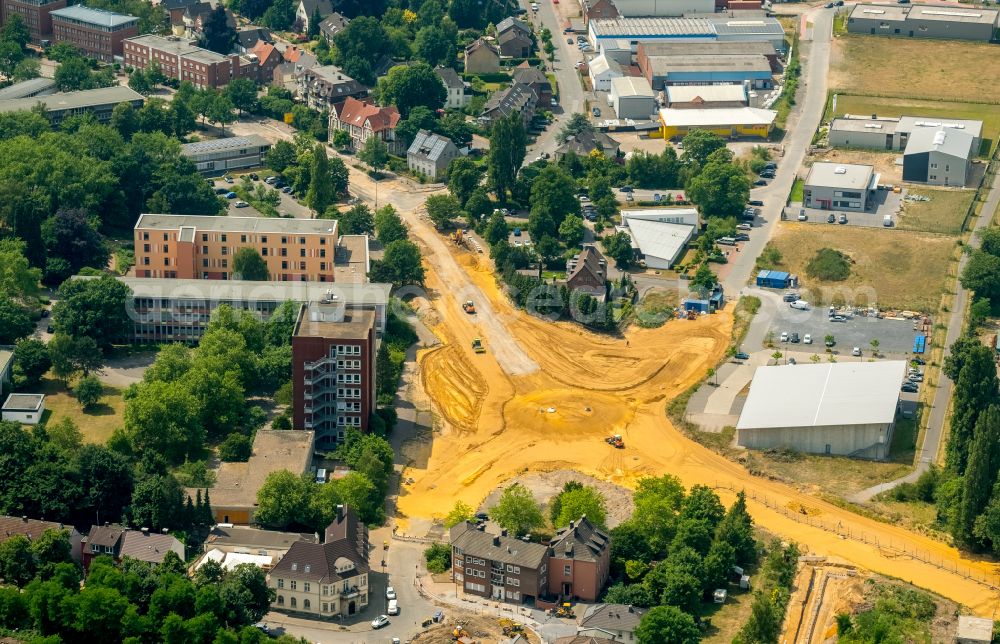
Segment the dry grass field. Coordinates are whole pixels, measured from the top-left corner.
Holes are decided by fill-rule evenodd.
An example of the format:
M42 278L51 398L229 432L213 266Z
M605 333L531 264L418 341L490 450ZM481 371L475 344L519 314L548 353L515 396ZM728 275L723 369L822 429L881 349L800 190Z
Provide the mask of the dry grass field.
M123 425L124 403L120 389L104 384L104 393L99 404L92 410L85 412L74 396L63 385L61 381L46 377L42 382L39 393L45 394L46 422L53 423L64 417L70 417L81 431L84 443L104 444L116 428Z
M903 230L844 226L830 227L782 221L772 242L783 255L782 269L799 275L811 302L822 304L837 302L864 304L877 303L880 307L936 311L949 274L949 265L958 252L955 239L942 235ZM819 249L826 247L836 249L848 255L853 260L850 276L843 282L825 282L809 279L805 274L805 267Z
M831 91L866 96L901 97L922 97L932 99L981 102L998 102L995 81L1000 75L1000 60L991 44L957 41L893 38L873 36L848 35L835 39L832 53L829 86Z
M844 114L865 115L875 114L886 117L898 117L904 115L917 115L931 117L963 119L977 119L983 121L983 139L995 144L1000 134L1000 105L996 104L925 100L913 98L889 98L848 94L838 94L835 112L832 116L840 116ZM995 92L984 95L991 98L997 96ZM988 149L989 143L983 147Z
M971 190L938 190L927 188L919 188L908 191L912 194L930 197L930 202L903 201L903 210L899 218L898 227L903 230L912 230L958 236L961 232L961 227L966 213L975 193Z

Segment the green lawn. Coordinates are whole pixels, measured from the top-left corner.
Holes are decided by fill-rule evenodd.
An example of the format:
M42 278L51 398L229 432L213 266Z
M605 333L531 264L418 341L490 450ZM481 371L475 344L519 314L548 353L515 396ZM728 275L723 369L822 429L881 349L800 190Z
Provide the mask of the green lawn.
M104 444L116 428L122 426L125 406L120 389L104 384L104 394L99 404L94 409L85 412L72 394L63 386L62 381L47 376L43 380L38 392L45 394L45 422L52 423L65 416L71 418L81 431L84 442Z
M798 177L793 184L789 198L790 203L802 203L804 196L804 180Z
M975 194L974 190L937 190L929 188L909 190L910 194L926 196L930 198L929 202L904 201L904 206L897 226L901 229L945 234L956 236L960 234L965 215Z
M951 102L905 98L906 99L838 94L834 116L840 116L845 114L862 115L876 114L886 117L896 117L908 115L960 119L974 119L983 121L983 147L980 152L980 156L987 156L1000 135L1000 105L980 103Z

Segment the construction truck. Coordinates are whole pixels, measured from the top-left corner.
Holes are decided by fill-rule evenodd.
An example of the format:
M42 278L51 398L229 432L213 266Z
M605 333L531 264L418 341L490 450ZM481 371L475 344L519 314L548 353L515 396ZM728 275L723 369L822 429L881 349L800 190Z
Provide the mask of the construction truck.
M556 616L562 618L566 618L570 619L575 618L575 614L572 608L572 604L568 602L564 603L556 609Z
M502 618L498 620L503 632L504 636L510 636L524 632L524 625L507 618Z
M450 235L453 242L457 245L464 245L464 237L461 229L459 229Z
M486 349L482 342L481 338L473 338L472 344L472 348L475 353L485 353Z
M474 303L471 299L462 304L463 310L468 314L476 314L476 309Z
M622 449L624 445L623 439L621 435L613 435L605 438L605 441L610 445L614 446L615 448Z

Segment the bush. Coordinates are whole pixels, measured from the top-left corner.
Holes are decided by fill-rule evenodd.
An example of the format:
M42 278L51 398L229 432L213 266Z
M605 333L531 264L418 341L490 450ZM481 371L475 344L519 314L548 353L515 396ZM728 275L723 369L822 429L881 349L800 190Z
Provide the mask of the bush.
M223 442L219 445L218 454L221 461L228 462L247 462L252 454L252 441L250 437L237 433L233 433L226 437Z
M827 281L843 281L851 274L850 258L841 252L830 248L820 248L806 267L806 272L811 278Z
M81 405L85 410L92 408L98 404L103 393L103 384L94 376L85 376L78 382L74 388L74 394Z
M275 403L281 405L290 405L292 402L293 391L292 382L288 381L282 385L276 390L274 395Z
M287 414L283 414L276 417L272 423L272 429L277 430L288 430L292 429L292 425L291 420Z
M424 555L428 571L435 574L443 573L451 568L451 548L447 545L439 543L434 543L424 551Z

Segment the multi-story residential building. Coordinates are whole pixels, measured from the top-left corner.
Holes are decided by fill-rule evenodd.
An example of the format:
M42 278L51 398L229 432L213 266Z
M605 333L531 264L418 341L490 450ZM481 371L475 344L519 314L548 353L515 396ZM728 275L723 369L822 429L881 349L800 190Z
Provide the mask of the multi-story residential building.
M311 220L253 217L228 217L183 215L141 214L134 228L134 238L136 258L136 276L141 277L224 279L239 279L233 272L232 259L242 247L254 248L266 262L272 281L333 282L335 253L338 239L338 228L336 220Z
M263 165L266 153L271 147L271 142L258 135L253 134L245 136L241 136L195 142L181 145L181 154L192 161L200 172L207 174L221 174L231 170L258 167Z
M369 95L369 88L348 76L338 67L334 65L307 67L294 74L298 98L305 102L308 106L318 110L333 110L334 106L349 97L359 99Z
M465 46L465 69L466 73L473 74L496 73L499 71L500 53L494 44L482 37Z
M452 141L446 137L420 129L407 152L407 166L413 172L425 176L432 180L437 180L445 174L452 160L463 155Z
M314 303L301 307L294 329L292 341L293 397L293 428L315 431L316 446L331 448L342 442L349 427L366 432L375 403L375 361L377 350L375 313L368 310L348 310L344 303L329 301Z
M114 108L122 102L131 104L134 109L140 109L144 103L144 97L130 88L122 86L111 87L5 100L0 100L0 113L17 111L30 110L39 105L43 106L45 114L54 126L58 126L64 118L75 115L92 114L98 122L105 123L110 121Z
M112 62L114 58L123 56L123 39L137 36L139 19L136 17L88 7L81 5L75 5L50 12L52 21L53 41L72 43L85 55L106 62Z
M538 103L538 95L529 85L515 83L509 87L491 95L485 104L482 113L478 119L484 126L490 125L494 120L507 117L514 113L519 113L526 127L534 116L536 107Z
M82 562L85 569L89 569L90 562L96 557L102 555L109 555L117 562L130 558L156 565L162 563L167 553L173 551L183 563L185 559L184 545L172 535L153 532L146 528L134 530L118 525L92 526L88 535L82 539Z
M276 592L272 609L285 612L306 614L314 617L331 618L356 614L367 606L369 600L368 531L354 511L338 504L336 518L326 530L324 543L318 544L299 541L294 543L278 564L267 574L268 586Z
M534 603L540 598L547 595L549 586L548 546L542 544L527 542L506 535L506 530L499 535L486 533L483 528L469 522L463 522L451 528L450 541L452 548L452 580L468 594L500 601L516 603Z
M607 534L592 524L584 515L577 521L571 521L568 527L559 530L550 542L549 563L549 593L586 602L595 602L608 579L610 567L610 539Z
M520 84L529 86L534 90L538 98L537 103L538 107L549 108L551 104L553 93L553 89L549 79L544 72L537 68L531 66L525 61L514 69L512 75L512 80L514 84Z
M566 286L573 291L582 291L602 301L606 294L607 272L607 261L594 245L585 245L580 253L567 262L567 269Z
M351 135L353 149L361 150L369 137L376 136L383 140L392 154L401 155L405 150L402 141L396 138L395 129L400 119L400 114L394 106L381 107L348 96L343 102L336 104L330 114L330 123L329 127L331 138L334 130L345 130Z
M39 538L48 530L64 531L68 532L72 558L79 563L82 556L81 545L83 537L73 526L67 526L63 524L49 521L30 519L26 516L19 517L7 516L0 516L0 544L17 535L23 536L33 541Z
M19 15L28 29L32 42L39 43L44 40L49 40L52 35L52 23L50 12L67 7L67 0L2 0L0 7L0 23L4 22L13 15Z
M215 309L222 305L250 312L265 321L285 302L342 302L347 311L370 311L374 314L376 331L381 334L385 329L386 312L391 285L341 281L335 284L315 282L264 282L229 280L164 279L120 276L119 281L128 286L132 294L129 311L132 326L125 340L138 343L197 342L203 334ZM74 276L74 279L94 279L88 276Z
M284 61L282 54L273 44L264 40L257 40L247 51L248 58L252 60L256 57L257 73L257 81L262 84L270 84L274 78L274 72Z
M217 88L225 85L235 78L243 77L256 78L257 73L254 63L235 54L223 55L196 46L192 41L172 36L143 35L125 40L123 44L124 64L140 69L146 69L152 61L156 61L166 77L189 82L199 88Z
M449 109L460 109L468 104L471 97L466 92L466 84L454 69L450 67L439 66L435 68L435 72L441 80L447 91L447 95L445 107Z

